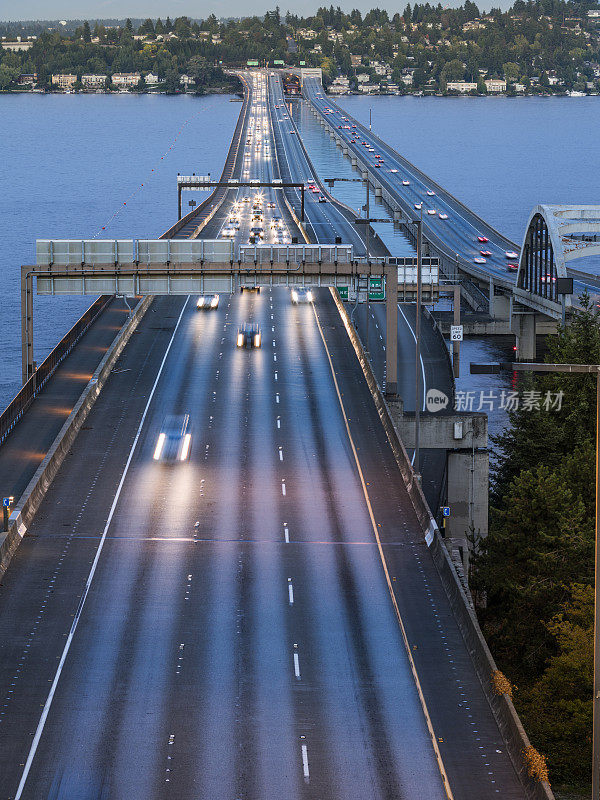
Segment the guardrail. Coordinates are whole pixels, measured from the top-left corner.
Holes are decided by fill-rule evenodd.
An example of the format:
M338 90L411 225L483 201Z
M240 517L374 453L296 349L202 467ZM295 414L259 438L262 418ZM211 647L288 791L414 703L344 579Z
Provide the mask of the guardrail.
M19 420L63 360L71 351L73 347L97 317L112 299L112 295L103 295L95 301L60 341L39 366L36 371L22 387L0 416L0 445L2 444L14 426Z
M234 260L234 241L219 239L166 239L97 240L36 240L36 262L38 266L81 266L137 264L167 264L198 263L202 261L211 261L221 263L228 263Z
M74 440L110 375L114 365L152 301L152 297L145 297L136 307L123 325L86 386L54 441L14 508L9 519L9 528L7 533L0 533L0 580L4 574L16 549L24 536L61 465L73 444Z
M351 245L285 245L281 246L265 245L240 245L239 258L240 263L296 263L300 264L335 263L353 263L353 249Z

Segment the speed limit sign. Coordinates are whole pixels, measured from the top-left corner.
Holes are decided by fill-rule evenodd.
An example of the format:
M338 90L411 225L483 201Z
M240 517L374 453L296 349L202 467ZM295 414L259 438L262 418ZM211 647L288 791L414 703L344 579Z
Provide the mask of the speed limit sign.
M463 341L463 325L451 325L450 330L450 338L452 342L458 342Z

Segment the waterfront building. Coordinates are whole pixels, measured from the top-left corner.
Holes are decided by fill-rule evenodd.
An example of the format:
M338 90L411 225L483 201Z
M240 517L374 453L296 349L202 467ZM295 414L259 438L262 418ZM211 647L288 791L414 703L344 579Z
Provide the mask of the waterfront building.
M83 86L88 89L101 89L105 87L107 78L107 74L83 74L81 81Z
M71 89L77 80L77 75L71 74L52 74L51 81L52 85L64 90Z
M133 73L117 73L112 76L112 83L119 88L127 88L137 86L141 77L139 72Z

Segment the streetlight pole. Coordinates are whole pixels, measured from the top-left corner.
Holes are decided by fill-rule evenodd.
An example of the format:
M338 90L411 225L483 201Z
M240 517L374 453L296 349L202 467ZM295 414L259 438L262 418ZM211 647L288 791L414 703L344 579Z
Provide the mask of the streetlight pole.
M563 373L581 373L596 374L596 457L595 461L596 479L595 510L595 558L594 567L595 579L594 602L593 689L593 729L592 752L592 800L600 800L600 365L562 364L548 364L517 362L504 362L496 364L471 364L471 374L498 374L503 371L526 371L542 373L554 372Z
M422 206L421 209L421 216L417 223L417 285L415 334L416 346L415 397L415 444L413 464L414 474L420 482L420 413L422 389L421 386L421 371L420 367L421 357L421 306L422 284L422 260L421 256L422 246Z
M365 182L366 190L366 203L365 207L366 215L366 228L365 235L366 257L367 266L368 270L367 279L366 304L366 349L367 357L369 357L369 300L370 268L369 239L370 241L370 201L369 182L368 177Z

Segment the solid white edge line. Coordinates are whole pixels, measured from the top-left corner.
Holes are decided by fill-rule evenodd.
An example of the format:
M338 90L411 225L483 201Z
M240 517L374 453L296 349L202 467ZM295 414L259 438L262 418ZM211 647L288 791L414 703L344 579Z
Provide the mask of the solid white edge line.
M140 423L110 509L109 515L99 542L95 557L68 636L46 701L28 755L14 800L20 800L40 741L62 671L89 592L90 588L104 544L124 483L130 465L152 400L173 342L189 300L189 294L180 314L162 361L143 413Z
M295 676L298 680L301 677L300 672L299 657L298 653L294 653L293 655Z
M422 689L399 607L394 591L377 526L368 491L352 435L328 346L317 313L316 308L313 303L313 311L329 364L332 377L343 419L357 469L370 520L376 541L389 593L399 626L409 664L413 677L432 744L447 800L454 800L452 792L427 705ZM336 291L334 287L330 287L331 292Z
M422 371L423 389L423 406L422 411L426 411L426 394L427 390L423 357L421 353L420 355L421 367ZM398 309L404 319L407 326L411 332L416 344L416 334L399 304L398 305ZM416 453L414 450L411 460L411 465L414 464L414 461Z

